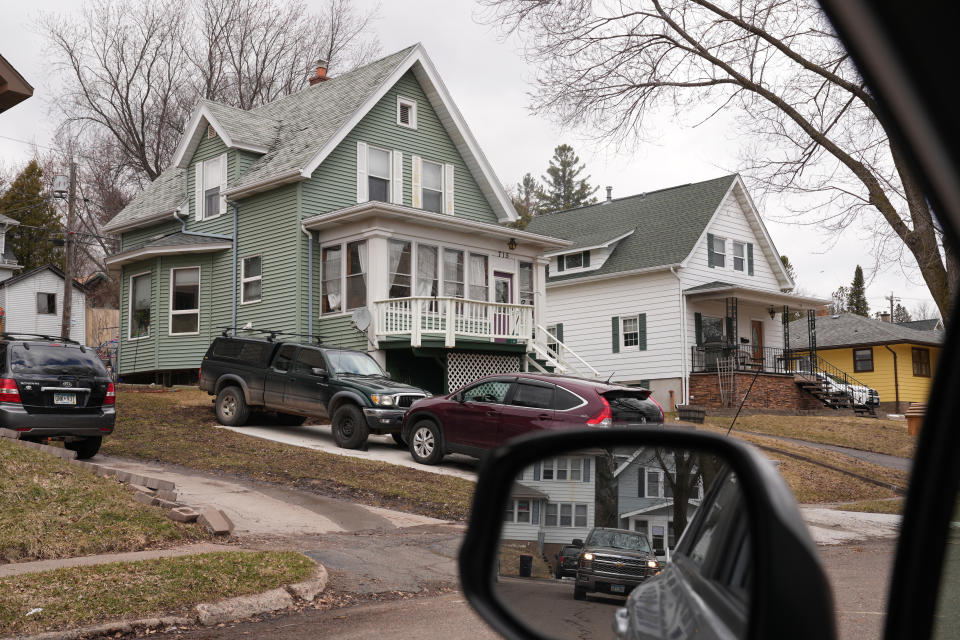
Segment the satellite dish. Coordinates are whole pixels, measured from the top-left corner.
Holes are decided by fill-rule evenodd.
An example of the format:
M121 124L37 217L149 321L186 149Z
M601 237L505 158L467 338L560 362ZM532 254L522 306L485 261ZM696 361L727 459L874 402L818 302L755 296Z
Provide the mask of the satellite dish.
M371 315L369 311L366 307L361 307L356 309L352 313L352 323L359 331L364 331L371 325Z

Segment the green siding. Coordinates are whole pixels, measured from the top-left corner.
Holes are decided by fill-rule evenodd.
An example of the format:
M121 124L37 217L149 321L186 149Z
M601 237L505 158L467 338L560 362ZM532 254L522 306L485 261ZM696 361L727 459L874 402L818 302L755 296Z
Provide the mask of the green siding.
M234 163L233 167L228 166L228 171L232 170L235 172L231 174L231 181L236 180L240 178L255 161L261 157L261 154L247 151L236 150Z
M404 205L411 206L411 155L418 155L426 160L454 164L455 216L494 224L498 223L497 218L432 107L412 72L407 72L384 96L332 152L304 185L304 205L302 215L306 217L351 206L356 204L356 161L358 141L403 152ZM417 129L413 130L396 123L397 95L417 101Z
M121 375L138 371L148 371L156 368L156 356L158 317L158 282L155 259L144 261L123 266L120 290L120 323L119 332L120 340L119 371ZM129 340L129 315L130 277L145 272L151 272L152 296L150 336L134 340Z
M121 244L120 251L127 251L145 243L154 237L167 235L181 229L181 224L173 219L172 214L169 221L165 221L148 227L140 228L128 231L121 234Z
M351 323L351 314L347 314L321 318L315 325L316 331L322 338L326 346L337 346L347 349L352 349L366 351L368 341L364 334L355 329Z
M224 235L232 235L232 217L228 211L213 219L198 221L196 217L196 197L195 193L196 175L196 164L223 154L227 153L228 177L228 183L235 182L237 159L237 150L228 150L220 137L208 138L204 136L194 153L186 172L187 187L186 191L190 214L187 224L188 231Z

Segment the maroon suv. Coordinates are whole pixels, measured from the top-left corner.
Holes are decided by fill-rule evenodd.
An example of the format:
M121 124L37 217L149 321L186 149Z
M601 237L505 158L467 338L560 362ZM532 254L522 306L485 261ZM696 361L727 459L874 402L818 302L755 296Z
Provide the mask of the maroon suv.
M447 453L456 452L478 457L486 450L497 446L514 437L534 431L590 426L602 427L663 423L663 410L650 396L650 390L566 376L518 373L490 376L476 381L452 394L425 398L414 403L405 415L402 428L402 436L415 460L424 464L435 464Z

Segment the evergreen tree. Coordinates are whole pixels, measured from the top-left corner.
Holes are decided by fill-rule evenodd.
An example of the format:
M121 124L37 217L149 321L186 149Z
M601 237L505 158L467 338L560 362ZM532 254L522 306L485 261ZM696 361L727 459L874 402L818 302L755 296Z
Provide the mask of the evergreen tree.
M781 255L780 258L781 261L785 270L792 281L796 282L796 274L795 269L787 255Z
M590 177L578 178L585 167L570 145L562 144L555 148L553 157L550 161L546 175L541 176L545 186L538 194L541 213L547 213L566 210L597 202L596 198L592 197L599 187L592 187L588 181Z
M540 186L536 179L528 172L523 177L521 182L516 185L516 191L511 190L510 195L511 201L515 209L521 218L508 226L522 230L527 226L532 218L538 213L539 207L539 200L538 195L541 190Z
M49 263L63 269L63 249L53 245L54 238L63 238L64 226L60 215L50 198L49 194L44 193L43 172L36 160L32 160L15 178L0 198L0 213L18 221L20 225L8 229L6 239L19 263L26 270Z
M869 317L869 306L866 298L863 271L861 266L857 265L852 283L848 291L847 304L847 311L865 317Z
M909 312L903 305L897 303L894 309L893 315L892 322L897 323L908 322L912 320L911 314Z

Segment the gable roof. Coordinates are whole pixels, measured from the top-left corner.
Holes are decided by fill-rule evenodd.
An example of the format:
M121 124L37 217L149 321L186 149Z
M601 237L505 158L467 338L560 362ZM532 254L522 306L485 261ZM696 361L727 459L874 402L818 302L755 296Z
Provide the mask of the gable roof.
M0 113L12 107L33 95L34 89L12 65L0 54Z
M582 274L551 274L549 281L554 282L593 276L679 265L691 252L738 176L728 175L719 178L616 199L584 207L534 217L525 229L538 234L573 240L579 244L581 238L595 238L606 233L612 238L633 230L642 231L630 235L619 242L601 268Z
M0 289L4 288L21 281L26 280L43 271L47 270L52 272L61 279L65 279L65 274L57 267L49 263L34 268L20 274L7 279L0 282ZM84 286L75 279L73 282L74 287L82 292L86 292Z
M908 321L897 323L896 324L900 326L916 330L922 331L943 330L943 322L938 318L933 318L931 319L927 319Z
M170 217L186 200L186 171L178 168L168 168L150 184L104 226L104 230L110 232L118 232L154 223L165 217Z
M817 316L816 321L816 342L818 348L835 348L864 345L875 345L907 343L936 346L940 346L943 341L943 332L920 331L900 325L849 313L832 316ZM809 345L807 330L807 320L804 318L790 323L790 347L796 349L806 349Z
M352 71L306 88L262 106L246 111L208 101L198 103L176 152L173 164L139 197L105 226L106 230L115 232L149 224L165 212L170 214L186 197L186 176L184 172L209 123L227 146L262 153L245 172L228 185L225 195L234 199L246 197L286 183L308 179L319 165L404 74L412 71L423 88L429 101L486 199L502 223L519 218L500 183L457 109L422 45L418 43ZM163 204L153 204L153 190L171 191ZM168 187L153 187L162 180Z

